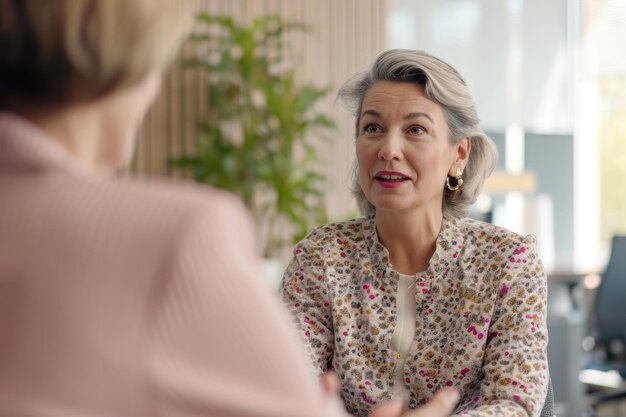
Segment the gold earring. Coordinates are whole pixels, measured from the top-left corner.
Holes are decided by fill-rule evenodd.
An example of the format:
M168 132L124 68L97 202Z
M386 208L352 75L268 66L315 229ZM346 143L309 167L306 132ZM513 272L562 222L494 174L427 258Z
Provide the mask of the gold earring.
M458 166L456 170L456 174L454 177L448 176L446 180L446 184L447 188L451 191L455 191L459 190L462 186L464 182L462 178L462 172L461 170Z

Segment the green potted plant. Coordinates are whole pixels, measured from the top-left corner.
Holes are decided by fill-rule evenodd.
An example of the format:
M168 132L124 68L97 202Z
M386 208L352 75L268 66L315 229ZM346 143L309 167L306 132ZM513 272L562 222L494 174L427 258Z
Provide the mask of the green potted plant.
M285 245L290 245L302 237L313 226L327 221L323 194L324 176L320 173L315 144L335 127L335 122L314 109L316 104L329 90L297 83L295 61L285 47L285 34L289 31L307 30L302 24L286 22L277 16L268 16L255 19L248 25L242 25L227 17L215 17L200 13L198 17L198 28L191 38L198 52L187 64L194 69L205 72L208 104L207 114L199 124L199 132L194 153L182 155L170 162L175 166L190 170L195 180L229 190L239 195L254 215L264 240L263 247L265 257L277 256Z

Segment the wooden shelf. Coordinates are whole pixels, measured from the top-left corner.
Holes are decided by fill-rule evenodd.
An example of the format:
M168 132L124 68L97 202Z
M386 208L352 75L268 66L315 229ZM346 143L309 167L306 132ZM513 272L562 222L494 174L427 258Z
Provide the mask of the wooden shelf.
M532 193L536 191L537 185L537 180L535 174L530 172L525 172L519 175L513 175L500 171L496 171L485 182L484 187L484 191L492 194L512 192Z

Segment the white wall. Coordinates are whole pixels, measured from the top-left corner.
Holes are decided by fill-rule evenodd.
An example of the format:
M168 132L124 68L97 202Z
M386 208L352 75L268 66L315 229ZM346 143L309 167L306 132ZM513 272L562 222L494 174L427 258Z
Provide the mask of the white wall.
M541 133L573 133L573 120L571 62L571 52L568 48L567 0L393 0L388 21L389 46L395 48L422 49L446 61L458 69L466 80L476 100L484 129L502 131L516 114L525 130ZM509 63L515 50L515 27L519 28L519 48L521 63L519 78L512 87L520 90L520 107L516 113L511 107L509 77L511 76ZM513 22L510 15L511 8L520 12L519 19Z

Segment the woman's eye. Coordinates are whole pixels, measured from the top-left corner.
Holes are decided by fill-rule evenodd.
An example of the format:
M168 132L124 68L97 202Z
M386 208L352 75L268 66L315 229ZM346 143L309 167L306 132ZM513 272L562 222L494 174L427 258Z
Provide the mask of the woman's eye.
M425 133L425 129L419 126L413 126L409 129L409 133L411 134L418 135L424 133Z
M365 126L363 130L366 133L375 133L379 132L379 129L377 125L373 124L369 124Z

